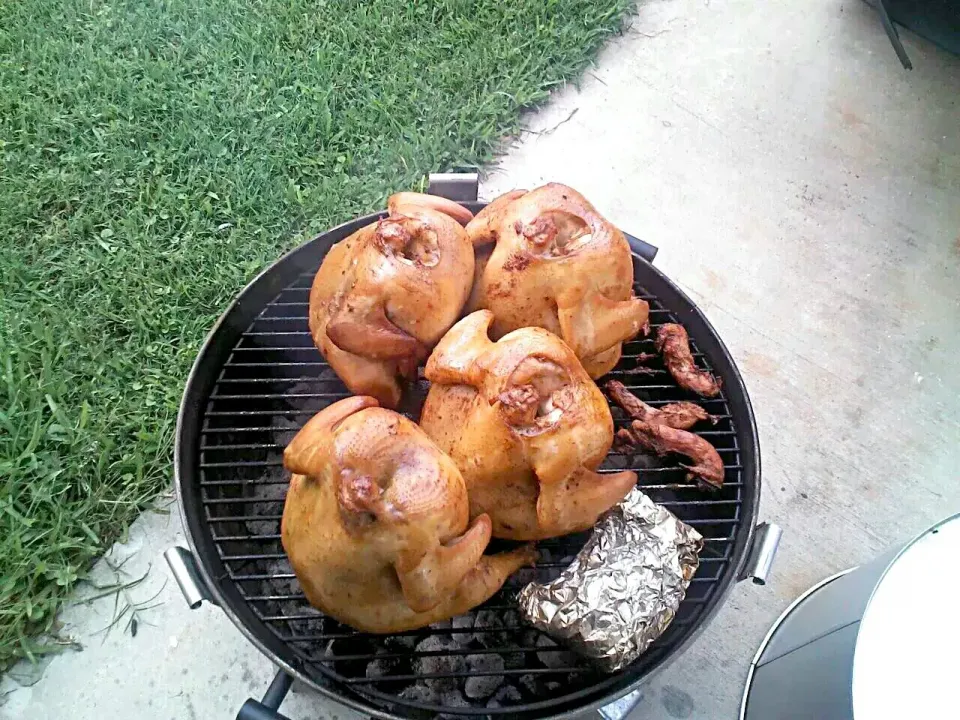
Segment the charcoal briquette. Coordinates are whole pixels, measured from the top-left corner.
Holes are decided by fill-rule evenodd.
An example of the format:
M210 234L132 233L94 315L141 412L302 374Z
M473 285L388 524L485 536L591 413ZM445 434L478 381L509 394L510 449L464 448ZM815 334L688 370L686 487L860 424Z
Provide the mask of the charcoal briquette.
M554 669L567 668L577 665L577 659L574 654L566 650L561 649L558 644L545 635L540 635L537 640L536 645L545 649L537 652L537 657L546 667ZM547 650L547 648L558 648L554 650Z
M442 694L440 699L442 707L453 708L457 708L472 707L471 703L467 700L459 690L450 690ZM457 715L450 713L442 713L437 716L438 720L463 720L463 716Z
M436 704L439 699L439 695L436 689L427 686L423 681L403 689L399 694L399 698L409 701L427 704Z
M470 707L471 703L464 697L460 690L455 689L441 693L441 704L445 707L457 708L458 707Z
M412 651L415 647L417 643L417 637L410 635L389 635L384 638L384 645L390 650L395 652Z
M521 688L530 695L534 697L540 696L541 684L537 675L533 674L526 674L519 676L518 683Z
M506 652L501 655L504 661L505 668L510 669L519 669L525 667L527 663L526 653L522 652Z
M413 671L420 674L461 673L466 670L466 663L463 655L431 655L417 658L413 661ZM440 652L460 649L449 640L445 640L436 636L429 636L416 645L416 652ZM442 691L451 690L457 686L457 678L428 678L424 680L429 686Z
M496 692L492 698L485 704L489 708L493 708L506 707L520 703L522 700L522 696L519 690L514 685L503 684Z
M474 617L470 614L466 615L455 616L451 621L452 629L461 630L471 630L474 626ZM453 635L463 635L470 636L472 633L467 632L463 633L456 633Z
M485 610L481 610L476 613L475 627L477 631L475 635L476 639L486 648L490 648L499 647L510 642L510 634L499 629L503 627L503 623L500 616L496 612Z
M397 669L400 661L396 658L386 658L378 657L369 662L366 667L365 676L370 679L382 678L392 673Z
M466 696L475 699L489 698L503 682L503 675L478 675L467 678L464 689ZM470 671L487 673L492 672L503 672L505 665L503 658L496 654L473 654L466 657L467 665Z
M527 629L522 632L521 637L521 644L526 647L536 645L538 640L542 635L540 632L534 629Z

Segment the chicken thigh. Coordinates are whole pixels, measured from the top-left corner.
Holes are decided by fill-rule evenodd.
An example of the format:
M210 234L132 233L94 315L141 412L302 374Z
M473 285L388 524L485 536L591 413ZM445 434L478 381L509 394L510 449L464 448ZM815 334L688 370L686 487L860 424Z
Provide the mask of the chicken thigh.
M611 370L620 359L622 342L636 336L648 318L648 303L632 296L633 268L629 246L622 232L599 214L580 193L564 185L552 183L529 192L513 191L495 200L466 225L466 232L477 249L476 278L468 310L489 309L495 314L492 330L495 339L521 327L540 326L560 336L574 351L591 377L598 378Z
M540 328L524 328L509 333L494 343L488 335L494 314L484 309L465 317L445 335L427 362L425 374L432 384L423 409L420 427L446 452L464 475L472 518L490 515L494 536L518 540L544 539L590 528L602 513L621 500L636 484L636 474L628 471L602 475L595 471L613 444L613 421L607 402L569 347L555 335Z
M309 421L286 448L283 463L293 474L286 499L281 526L282 544L309 602L332 617L362 631L377 633L397 632L421 627L462 613L493 596L512 572L536 559L530 546L491 556L483 555L491 534L490 518L480 514L468 525L468 504L465 484L458 469L415 424L395 412L377 407L374 397L351 397L329 406Z
M459 316L470 292L474 271L474 252L461 224L471 217L470 211L451 201L413 193L399 193L391 198L389 216L361 229L331 248L317 273L310 293L309 326L314 342L332 368L353 393L375 396L383 406L396 408L401 398L401 381L414 379L417 366Z

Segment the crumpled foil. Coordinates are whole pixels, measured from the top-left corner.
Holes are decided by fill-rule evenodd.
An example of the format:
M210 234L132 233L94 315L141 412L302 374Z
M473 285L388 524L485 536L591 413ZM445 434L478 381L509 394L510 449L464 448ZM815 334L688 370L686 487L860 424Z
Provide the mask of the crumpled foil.
M631 663L669 626L699 564L702 536L663 507L658 506L637 488L597 522L592 535L574 561L557 579L545 584L531 583L522 589L519 596L520 611L528 622L593 661L604 671L613 672Z

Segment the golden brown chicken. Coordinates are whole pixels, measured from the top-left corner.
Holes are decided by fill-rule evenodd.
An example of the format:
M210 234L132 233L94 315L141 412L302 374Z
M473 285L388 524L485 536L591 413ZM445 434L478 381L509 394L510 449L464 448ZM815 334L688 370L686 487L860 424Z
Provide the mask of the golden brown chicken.
M470 219L470 211L451 201L415 193L399 193L389 199L390 216L361 229L331 248L316 275L310 294L309 325L314 342L333 369L353 393L375 396L383 406L396 408L401 397L401 380L415 379L417 366L459 316L469 293L474 273L474 254L461 223Z
M427 362L426 375L432 384L423 409L420 426L461 469L467 487L471 518L490 514L495 537L523 540L548 538L590 528L602 513L622 499L637 483L634 472L600 474L595 471L613 444L613 421L607 402L571 350L560 338L541 328L525 328L509 333L494 344L487 335L494 316L487 310L475 312L457 323L442 339Z
M648 303L632 296L633 268L629 246L622 232L599 214L580 193L564 185L552 183L529 192L513 191L496 199L467 224L467 234L477 248L476 278L468 309L486 308L496 316L491 330L495 339L521 327L538 326L557 334L573 349L591 377L597 378L610 371L620 359L622 342L636 335L648 319Z
M374 397L351 397L327 407L308 422L284 451L284 464L293 474L287 496L281 526L282 544L309 602L329 615L359 630L378 633L395 632L417 628L464 612L493 596L512 572L536 559L534 550L528 546L492 556L482 555L491 537L490 518L478 515L468 527L468 503L464 481L456 467L415 424L393 411L379 408Z

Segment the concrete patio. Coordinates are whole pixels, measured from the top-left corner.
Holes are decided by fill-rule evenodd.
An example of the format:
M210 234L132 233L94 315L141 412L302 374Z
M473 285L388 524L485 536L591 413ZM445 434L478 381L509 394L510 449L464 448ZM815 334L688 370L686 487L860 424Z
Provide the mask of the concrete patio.
M555 179L578 188L621 227L661 248L656 264L694 298L723 337L745 377L759 423L763 464L762 518L780 523L785 533L769 585L736 587L716 619L683 656L649 683L634 718L736 718L747 666L767 628L793 597L824 576L859 563L960 508L960 61L907 32L900 33L916 69L903 71L872 8L857 0L757 4L743 0L656 0L642 4L631 30L605 50L580 87L560 91L547 108L529 118L528 129L483 182L482 197ZM122 594L72 606L63 613L64 631L83 645L33 669L21 666L3 680L0 717L15 719L131 717L162 720L233 717L245 698L261 696L272 676L271 666L215 606L189 611L159 556L168 546L184 542L175 504L164 513L145 514L111 555L95 571L97 581L145 579ZM302 690L291 695L281 709L293 719L354 717L345 709ZM136 634L126 627L130 613L108 628L125 603L148 606L136 613Z

